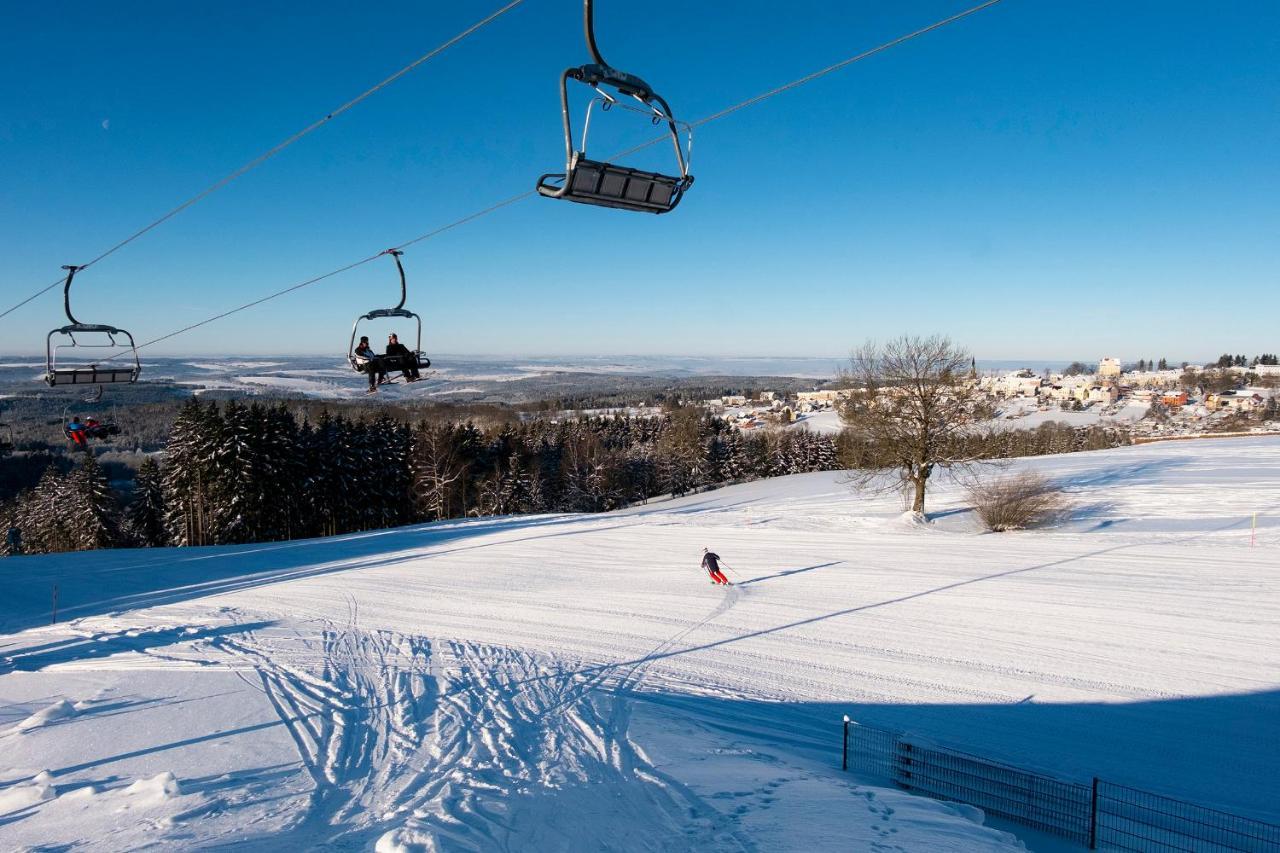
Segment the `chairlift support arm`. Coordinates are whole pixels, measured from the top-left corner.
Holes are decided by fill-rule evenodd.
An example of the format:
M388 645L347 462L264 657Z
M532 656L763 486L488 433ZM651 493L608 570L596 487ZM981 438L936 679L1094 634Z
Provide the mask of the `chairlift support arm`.
M64 286L64 310L70 324L77 326L82 324L73 316L70 306L70 290L73 279L77 271L84 267L77 265L63 265L61 268L68 271Z
M599 51L594 34L594 0L584 0L584 25L585 37L588 49L595 63L601 66L610 67Z
M388 249L385 253L391 255L395 261L398 269L401 289L401 295L399 303L395 306L393 310L398 310L402 309L406 300L407 288L405 271L400 258L404 251L397 249Z

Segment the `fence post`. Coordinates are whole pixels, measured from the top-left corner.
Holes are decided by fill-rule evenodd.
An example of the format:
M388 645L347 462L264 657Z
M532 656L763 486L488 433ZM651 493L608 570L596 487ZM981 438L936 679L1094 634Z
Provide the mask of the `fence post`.
M58 595L58 584L53 584L52 591L52 624L57 624Z
M848 715L843 715L843 731L842 754L842 770L847 772L848 766L848 740L850 723L850 719Z
M1092 782L1089 834L1089 849L1093 850L1097 849L1097 828L1098 800L1099 778L1094 776Z

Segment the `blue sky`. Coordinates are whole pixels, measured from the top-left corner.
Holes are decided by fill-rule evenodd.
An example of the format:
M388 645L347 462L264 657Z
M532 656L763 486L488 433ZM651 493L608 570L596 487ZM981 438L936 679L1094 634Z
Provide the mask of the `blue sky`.
M839 355L864 338L943 331L985 359L1180 358L1280 350L1280 4L1008 0L989 10L699 130L693 152L696 183L677 212L656 218L534 198L412 247L404 257L412 288L409 305L425 317L429 351L462 353ZM77 3L12 6L0 32L0 309L56 278L61 263L82 262L502 4L498 3ZM527 0L521 7L76 279L77 314L150 338L411 238L532 186L537 175L563 165L556 78L564 66L586 62L576 0ZM963 2L764 2L693 4L671 0L599 0L598 33L608 60L651 81L682 117L694 119L971 5ZM396 300L395 266L387 258L153 348L153 353L342 353L354 315ZM0 321L4 352L36 351L62 318L56 290ZM599 154L651 136L645 121L626 113L597 124ZM668 149L653 148L636 165L667 166Z

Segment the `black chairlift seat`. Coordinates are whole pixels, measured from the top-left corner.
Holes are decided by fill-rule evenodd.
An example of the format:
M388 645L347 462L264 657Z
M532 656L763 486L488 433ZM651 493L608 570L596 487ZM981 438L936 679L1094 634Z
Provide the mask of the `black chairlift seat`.
M667 213L674 209L693 182L687 153L681 149L679 128L685 129L691 151L692 136L690 126L677 121L666 101L641 78L611 67L600 54L595 42L592 0L584 0L584 32L593 63L564 70L560 84L566 163L565 172L543 174L536 185L539 195L580 203L655 214ZM642 112L655 124L667 124L680 171L675 175L667 175L588 158L586 152L592 104L588 107L580 150L574 148L568 96L568 82L571 78L591 87L598 93L604 111L618 104L617 99L600 87L607 86L623 96L633 98L643 106Z
M579 152L574 152L569 169L567 187L565 174L549 174L541 176L537 188L540 195L588 204L657 214L669 212L675 207L683 193L684 186L679 178L588 159Z
M136 382L139 372L131 368L120 368L102 367L98 365L88 365L82 367L58 368L46 375L45 381L49 386L68 385L130 383Z

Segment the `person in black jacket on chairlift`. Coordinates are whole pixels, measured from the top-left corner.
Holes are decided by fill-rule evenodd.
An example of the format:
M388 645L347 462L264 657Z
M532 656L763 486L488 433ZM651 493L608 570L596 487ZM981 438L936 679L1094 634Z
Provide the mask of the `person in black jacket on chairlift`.
M408 383L420 379L416 354L398 341L396 333L390 333L385 355L389 358L396 357Z

